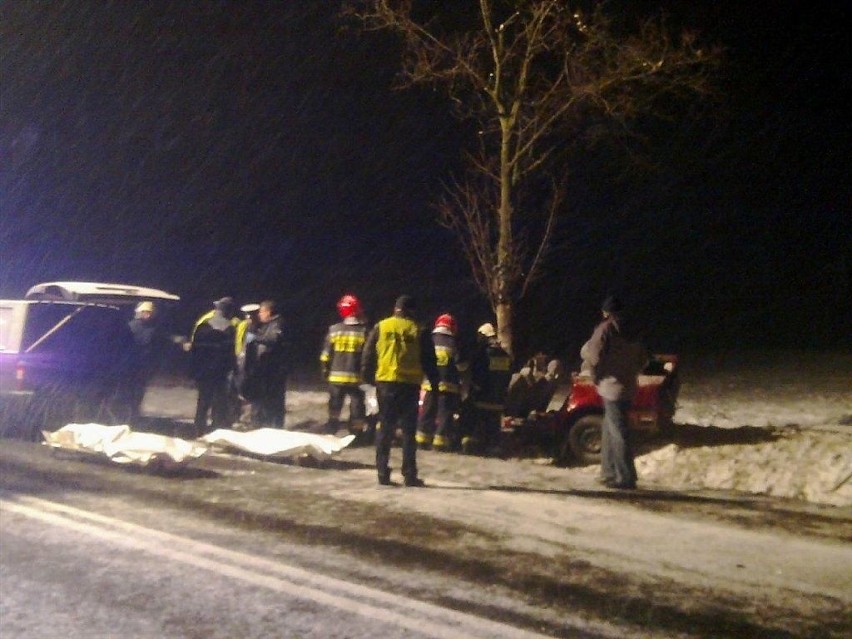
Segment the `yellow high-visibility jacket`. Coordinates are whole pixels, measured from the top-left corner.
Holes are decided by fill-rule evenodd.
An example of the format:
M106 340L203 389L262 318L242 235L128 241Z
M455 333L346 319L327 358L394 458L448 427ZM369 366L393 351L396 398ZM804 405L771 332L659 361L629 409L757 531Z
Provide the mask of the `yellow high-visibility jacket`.
M364 375L365 380L379 382L393 382L410 384L419 386L425 374L428 378L437 382L438 376L434 349L429 334L421 329L412 319L395 315L379 322L372 331L365 346Z

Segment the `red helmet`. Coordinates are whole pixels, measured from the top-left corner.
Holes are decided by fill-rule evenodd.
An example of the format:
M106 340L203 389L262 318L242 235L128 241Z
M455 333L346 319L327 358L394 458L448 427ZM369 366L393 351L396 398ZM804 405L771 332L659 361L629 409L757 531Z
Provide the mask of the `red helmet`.
M457 329L456 321L452 315L448 314L443 314L438 316L433 327L438 328L442 327L448 329L454 334L456 333Z
M361 306L358 298L350 294L346 294L340 298L337 304L337 310L342 318L347 318L353 316L357 316L361 314Z

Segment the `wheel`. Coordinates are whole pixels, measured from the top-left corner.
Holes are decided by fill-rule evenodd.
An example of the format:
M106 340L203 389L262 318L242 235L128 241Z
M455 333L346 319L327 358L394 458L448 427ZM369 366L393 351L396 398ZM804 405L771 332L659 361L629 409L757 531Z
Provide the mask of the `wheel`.
M560 461L565 464L570 459L586 465L601 463L602 414L590 414L581 417L572 425L560 448Z

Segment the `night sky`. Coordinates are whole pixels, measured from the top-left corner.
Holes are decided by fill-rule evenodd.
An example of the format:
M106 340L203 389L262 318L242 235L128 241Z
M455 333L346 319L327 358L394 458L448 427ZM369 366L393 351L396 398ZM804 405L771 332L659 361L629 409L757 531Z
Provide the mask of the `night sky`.
M0 1L0 297L18 297L35 282L68 279L138 283L167 289L184 297L178 321L188 324L215 299L229 293L244 302L276 297L298 335L304 359L312 360L341 293L354 292L363 298L373 320L386 315L400 291L419 297L426 320L445 310L456 313L465 332L491 318L452 236L436 224L432 203L457 166L466 127L451 118L443 94L429 90L391 91L399 52L390 36L341 33L336 1L146 2L126 0ZM850 196L848 99L850 56L848 2L671 2L631 4L665 5L672 17L727 48L727 72L721 83L724 98L711 115L705 107L679 124L649 125L648 158L657 168L625 170L614 150L592 150L572 172L571 201L546 276L518 309L518 352L542 348L571 360L594 321L606 290L619 289L646 324L652 349L850 346Z

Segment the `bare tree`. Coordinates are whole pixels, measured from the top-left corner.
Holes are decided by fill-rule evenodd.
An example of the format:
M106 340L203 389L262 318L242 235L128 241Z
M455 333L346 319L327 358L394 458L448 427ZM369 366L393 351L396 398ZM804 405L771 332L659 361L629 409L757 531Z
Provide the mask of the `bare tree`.
M471 0L471 16L453 16L453 25L442 24L439 16L418 16L422 4L409 0L352 0L344 6L344 15L356 18L364 31L390 30L401 37L403 49L400 87L422 84L440 85L446 90L459 117L475 124L476 140L465 152L465 173L451 182L438 204L440 222L458 235L476 282L488 298L496 316L500 340L511 352L513 327L513 305L540 274L542 259L550 248L557 215L564 214L567 195L566 151L601 133L603 126L631 136L631 123L637 115L671 115L672 98L709 93L711 75L720 58L719 51L702 51L695 36L685 33L674 39L662 17L641 20L633 29L595 3L589 13L570 7L566 0Z

